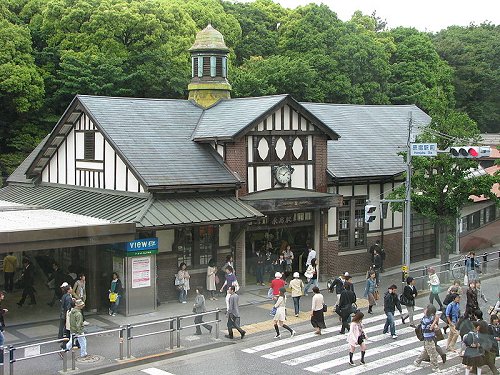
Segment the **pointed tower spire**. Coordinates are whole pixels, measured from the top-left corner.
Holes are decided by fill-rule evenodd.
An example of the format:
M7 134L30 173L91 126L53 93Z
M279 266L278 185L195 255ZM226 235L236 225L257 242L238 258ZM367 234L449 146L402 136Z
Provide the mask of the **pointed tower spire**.
M206 28L197 33L195 41L193 45L189 50L191 54L192 70L192 78L188 88L190 100L194 100L197 104L205 108L209 107L222 99L230 99L231 86L227 79L227 60L229 50L224 41L223 35L209 24Z

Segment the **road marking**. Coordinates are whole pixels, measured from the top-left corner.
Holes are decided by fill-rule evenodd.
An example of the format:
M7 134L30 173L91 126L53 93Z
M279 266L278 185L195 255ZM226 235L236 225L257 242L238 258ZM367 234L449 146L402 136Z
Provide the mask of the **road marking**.
M141 370L141 371L150 375L175 375L171 373L160 369L154 368L149 368Z
M307 350L328 344L333 343L340 341L346 341L346 336L337 334L339 335L323 339L313 341L306 344L301 345L297 345L293 347L285 349L275 352L267 354L261 357L269 359L274 359L302 351ZM369 333L378 331L382 331L384 326L385 322L365 329L365 333ZM414 331L414 328L408 327L409 328L404 328L405 332L403 333ZM424 314L420 314L414 317L418 318ZM388 337L384 335L380 337ZM400 332L401 334L404 332Z
M322 359L329 355L336 354L343 351L347 352L349 348L349 344L346 344L320 351L315 352L296 358L281 362L284 364L292 366L298 365L307 362L318 359ZM382 334L375 336L369 336L369 339L367 341L368 348L370 348L371 343L389 339L388 335L384 334ZM401 329L397 332L402 335L404 334L413 332L415 328L409 327ZM368 331L366 328L365 330L367 333Z
M422 367L415 366L413 363L405 367L388 372L384 375L394 375L409 374L419 370L422 368L430 368L430 364L427 362L422 362ZM458 357L458 353L448 352L447 355L447 361L451 360L457 357ZM463 365L459 364L458 364L444 370L443 369L441 373L445 373L450 369L452 369L456 367L459 367L462 372L463 369ZM438 362L441 367L443 366L443 365L440 360ZM456 372L452 372L449 374L453 374Z
M407 345L414 344L420 342L415 337L411 337L403 340L394 340L388 341L386 345L374 348L366 351L365 358L377 355L391 350L398 349ZM354 375L368 371L371 369L383 366L401 360L402 353L398 350L398 354L389 357L385 357L380 360L370 363L364 366L359 366L337 374L341 374L343 375L350 374ZM348 360L347 354L346 356L305 368L305 370L316 373L329 369L333 367L346 364ZM404 354L405 360L420 353L422 348L417 349L405 350ZM354 356L354 360L360 360L360 354L358 351Z
M247 353L255 353L257 352L271 349L291 343L296 343L300 341L306 340L313 337L318 337L313 332L304 334L298 335L292 338L283 339L278 341L274 341L269 343L256 346L249 348L241 350ZM363 322L365 326L371 323L386 319L386 314L382 314L364 320ZM340 329L338 325L333 327L322 330L323 334L332 333ZM415 307L416 312L423 309L419 307Z

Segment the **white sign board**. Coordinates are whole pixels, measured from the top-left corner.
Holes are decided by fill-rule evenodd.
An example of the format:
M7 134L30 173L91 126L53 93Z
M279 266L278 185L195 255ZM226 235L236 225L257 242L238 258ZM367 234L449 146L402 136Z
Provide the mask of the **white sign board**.
M150 257L133 257L132 260L132 288L136 288L151 287L151 261Z
M410 146L410 152L411 156L437 156L437 151L438 151L436 143L411 143Z

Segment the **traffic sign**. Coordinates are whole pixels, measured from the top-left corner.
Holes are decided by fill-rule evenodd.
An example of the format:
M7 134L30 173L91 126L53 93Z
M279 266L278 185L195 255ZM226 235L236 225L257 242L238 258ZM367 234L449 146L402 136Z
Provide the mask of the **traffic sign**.
M402 271L405 272L409 271L408 270L408 266L404 265L402 267Z
M411 143L410 152L411 156L437 156L438 147L437 149L437 143Z

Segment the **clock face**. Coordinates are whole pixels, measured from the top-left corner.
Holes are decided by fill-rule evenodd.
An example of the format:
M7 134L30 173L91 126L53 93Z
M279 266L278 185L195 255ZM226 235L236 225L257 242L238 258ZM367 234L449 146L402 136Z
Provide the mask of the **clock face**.
M280 166L276 168L275 173L275 177L277 181L281 184L285 185L286 184L290 181L291 177L291 171L289 167L285 166Z

